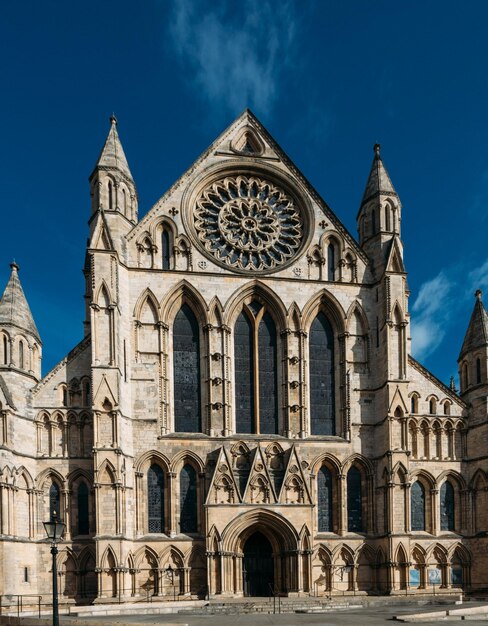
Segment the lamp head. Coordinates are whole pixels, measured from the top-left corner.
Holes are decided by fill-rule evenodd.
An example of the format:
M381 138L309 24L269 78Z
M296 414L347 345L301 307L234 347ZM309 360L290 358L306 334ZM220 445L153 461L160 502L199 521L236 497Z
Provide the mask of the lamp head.
M54 511L51 520L47 522L43 522L44 527L48 538L54 543L60 542L65 529L65 523L58 519L56 511Z

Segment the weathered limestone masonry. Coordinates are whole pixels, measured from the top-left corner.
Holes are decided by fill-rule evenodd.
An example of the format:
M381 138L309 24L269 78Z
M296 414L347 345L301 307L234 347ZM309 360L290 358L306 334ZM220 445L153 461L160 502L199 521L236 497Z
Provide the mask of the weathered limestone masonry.
M244 112L210 147L142 219L138 219L137 191L112 117L109 135L90 179L91 213L85 266L85 337L47 376L41 377L42 344L21 286L16 265L0 302L0 594L50 594L50 550L41 523L56 511L67 525L58 560L62 602L129 601L145 596L268 595L271 589L285 594L400 593L488 586L487 378L488 316L478 293L459 361L461 393L439 381L410 355L409 296L401 236L402 206L375 145L373 163L357 218L359 242L353 238L249 110Z

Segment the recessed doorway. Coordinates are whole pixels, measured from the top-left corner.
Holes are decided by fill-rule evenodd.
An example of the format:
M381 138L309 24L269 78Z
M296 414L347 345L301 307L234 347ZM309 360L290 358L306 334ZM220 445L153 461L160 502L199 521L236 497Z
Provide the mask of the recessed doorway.
M243 572L244 595L253 597L262 596L269 596L274 588L274 561L272 547L269 541L261 532L257 531L250 536L246 541L244 545Z

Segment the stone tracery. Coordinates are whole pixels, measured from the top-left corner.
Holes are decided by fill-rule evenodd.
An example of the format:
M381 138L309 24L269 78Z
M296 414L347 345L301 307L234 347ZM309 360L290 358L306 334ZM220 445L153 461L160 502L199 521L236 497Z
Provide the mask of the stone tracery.
M218 261L233 268L250 271L260 271L273 270L290 260L300 248L303 238L303 220L300 210L289 195L276 184L256 176L225 177L213 183L202 192L195 210L195 226L199 240L208 252Z

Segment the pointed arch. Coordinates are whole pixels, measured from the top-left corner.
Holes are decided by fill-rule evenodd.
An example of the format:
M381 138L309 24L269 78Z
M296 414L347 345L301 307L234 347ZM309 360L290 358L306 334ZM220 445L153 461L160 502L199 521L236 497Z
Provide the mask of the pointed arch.
M160 310L159 303L153 291L148 287L146 287L139 296L135 305L133 314L135 319L139 321L152 321L157 322L160 318ZM147 306L151 307L153 314L153 318L150 320L144 320L144 311Z
M226 311L225 322L229 327L234 327L237 317L241 312L244 304L249 304L252 300L256 300L265 306L272 316L277 327L281 330L286 329L287 312L283 302L279 296L269 287L260 281L256 279L246 284L244 288L241 287L235 290L227 300L223 309Z
M175 285L165 297L160 302L161 319L167 324L172 325L177 314L184 304L188 305L198 320L200 327L206 326L208 322L208 307L201 293L189 282L185 278Z
M208 309L209 309L208 319L211 324L219 328L223 325L224 310L220 300L218 296L214 296L210 302Z

